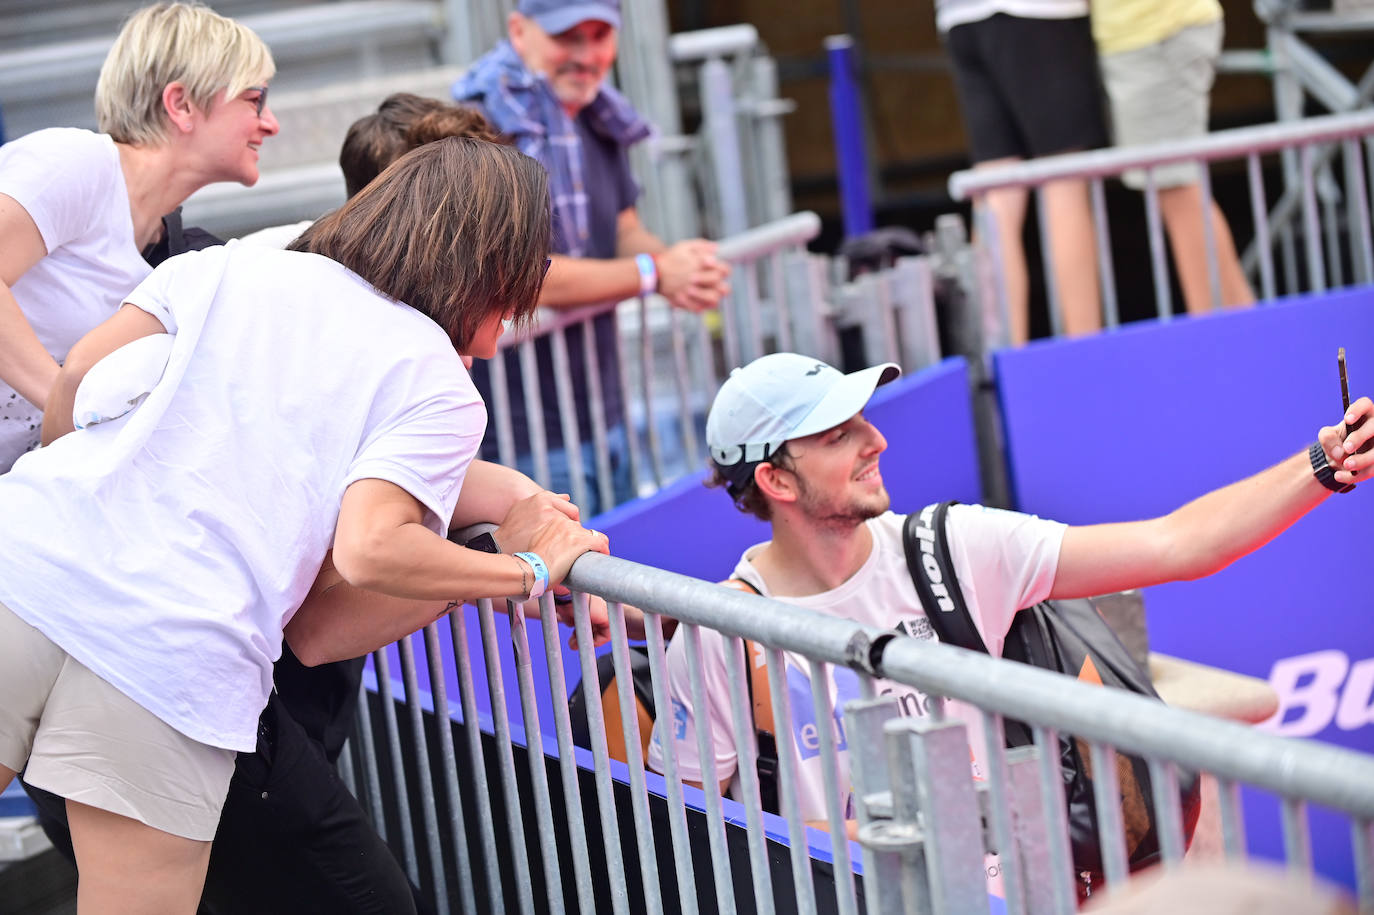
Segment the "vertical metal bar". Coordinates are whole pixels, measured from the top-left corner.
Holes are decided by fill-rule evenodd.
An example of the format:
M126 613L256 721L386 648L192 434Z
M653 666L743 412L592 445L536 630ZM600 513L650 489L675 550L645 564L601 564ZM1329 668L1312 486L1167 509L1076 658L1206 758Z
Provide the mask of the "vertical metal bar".
M1329 166L1324 166L1321 171L1322 180L1321 185L1331 190L1329 195L1324 194L1318 197L1318 208L1322 218L1326 241L1325 246L1327 278L1331 288L1340 288L1345 285L1343 273L1342 254L1340 240L1338 205L1339 192L1329 174Z
M850 748L850 769L862 850L863 882L868 910L873 915L905 915L900 897L892 891L901 884L902 853L871 841L873 829L864 830L874 823L879 831L885 827L891 811L880 809L881 798L892 798L887 762L885 728L887 722L901 717L895 700L891 698L877 699L871 679L865 676L861 678L861 699L845 706L846 733Z
M522 875L530 871L524 824L524 817L519 797L498 641L495 630L493 601L487 597L477 601L478 614L491 707L499 776L502 787L512 866L515 874ZM516 879L516 896L520 911L526 915L534 912L531 886L526 879Z
M615 504L614 483L609 451L607 418L600 372L600 360L594 330L595 318L583 322L582 343L587 386L589 411L600 509L604 512Z
M437 621L426 626L423 632L431 690L436 718L438 743L448 805L448 822L450 839L453 845L459 886L459 898L463 912L476 912L476 904L466 823L462 803L462 794L457 776L457 758L452 732L452 721L447 695L447 685ZM454 612L463 613L461 606Z
M1323 260L1322 247L1315 196L1314 154L1312 144L1308 143L1300 147L1303 222L1308 273L1308 291L1323 292L1326 288L1326 280Z
M750 693L745 684L752 674L753 659L746 656L743 642L735 636L724 636L726 668L733 729L737 750L737 771L743 796L742 801L745 808L749 855L751 864L755 904L760 912L773 913L773 892L761 815L761 797L757 771L758 757L754 709L748 699Z
M1343 145L1343 156L1345 169L1347 202L1347 222L1352 232L1352 252L1357 282L1365 284L1374 283L1374 241L1371 237L1371 210L1366 188L1366 180L1361 160L1359 142L1353 139L1346 139Z
M366 688L360 686L360 695L358 707L358 732L360 743L360 753L368 799L369 809L373 825L384 840L388 839L388 833L381 793L380 779L375 740L368 697Z
M497 858L497 848L490 790L482 745L482 731L476 703L476 689L472 674L471 658L467 636L465 611L450 613L450 631L457 671L465 737L467 742L481 843L483 868L485 872L487 895L492 911L505 911L504 894Z
M989 812L1000 863L1007 915L1025 915L1027 908L1025 881L1027 876L1022 873L1022 858L1014 835L1011 812L1014 804L1006 756L1003 716L982 709L982 728L985 741L987 783L990 794Z
M644 888L646 911L658 915L663 912L662 889L655 850L656 846L644 775L645 765L638 719L638 702L635 695L626 635L623 606L617 602L607 602L612 634L612 652L623 725L632 805L635 820L637 849Z
M412 730L412 746L419 785L421 813L430 863L432 886L438 915L448 915L448 893L437 816L437 806L424 723L424 712L420 697L413 645L409 635L397 641L408 714ZM436 723L446 722L446 717L440 718L442 711L435 705Z
M493 419L496 435L498 462L506 466L515 466L517 457L511 415L511 401L509 387L509 381L506 370L506 355L512 351L508 349L499 349L495 358L486 361L491 391L490 413Z
M1062 305L1062 293L1054 267L1049 220L1045 200L1044 185L1037 185L1035 189L1035 195L1042 264L1049 311L1049 320L1052 336L1061 337L1064 332L1064 317Z
M782 251L775 251L765 257L768 266L777 333L777 350L784 352L795 352L791 322L791 309L786 293L787 288L783 273Z
M689 470L699 467L701 463L700 449L695 427L693 399L691 395L690 372L683 329L684 313L677 309L668 309L670 325L675 387L678 398L679 416L679 430L685 462Z
M892 828L916 828L920 840L903 849L900 858L899 880L902 909L915 915L931 915L938 911L931 885L932 873L927 859L929 847L937 838L924 828L916 760L913 754L914 744L899 727L903 722L898 719L884 725L884 743L891 800ZM884 914L895 909L893 894L889 891L878 901Z
M746 363L754 360L765 352L762 342L760 293L757 274L757 261L738 262L734 270L731 296L735 309L735 316L739 324L739 332L741 343L741 359Z
M1210 301L1212 310L1218 310L1223 304L1222 299L1218 246L1213 218L1213 209L1214 203L1209 164L1206 160L1199 160L1197 164L1199 171L1199 184L1202 198L1201 209Z
M1103 180L1099 177L1091 180L1090 185L1091 207L1096 240L1099 278L1102 290L1105 327L1114 327L1120 324L1119 311L1112 256L1109 224L1107 214Z
M987 333L988 320L981 321L983 332L980 336L984 351L1007 345L1010 339L1011 317L1010 313L1011 307L1006 281L1006 271L999 232L998 218L985 201L986 194L973 197L973 212L982 245L986 253L986 261L992 273L995 314L1000 333L991 335ZM985 315L989 304L983 303L983 310Z
M919 810L926 837L925 852L931 899L937 912L975 912L988 908L984 850L985 846L978 801L969 764L970 739L965 725L957 720L939 723L909 718L887 723L889 738L896 735L909 746L914 767Z
M744 361L736 323L738 306L738 291L732 290L730 294L723 299L717 311L725 356L727 377L730 370L743 365Z
M873 302L877 310L876 328L882 336L881 345L882 361L899 363L901 358L898 348L898 337L894 311L892 287L895 270L888 267L872 275L874 293Z
M622 414L621 419L625 433L626 448L632 492L639 493L644 476L644 471L637 429L634 422L631 394L627 374L622 370L619 374ZM618 363L622 367L629 364L628 354L625 349L625 342L620 332L619 319L619 307L613 312L615 325L615 350Z
M1044 915L1066 911L1062 905L1056 905L1056 888L1061 881L1043 879L1056 870L1051 861L1051 847L1054 843L1048 841L1046 822L1047 808L1041 784L1040 750L1035 746L1022 746L1006 752L1006 764L1010 781L1009 793L1013 809L1012 823L1014 834L1012 849L1021 867L1027 915ZM1002 850L1004 860L1007 852ZM1073 892L1071 884L1067 891Z
M657 412L654 407L652 388L654 362L652 340L649 323L649 310L647 297L640 296L639 301L640 345L639 349L641 393L650 461L656 488L663 488L665 477L662 447L656 422Z
M1252 217L1254 225L1256 250L1259 259L1262 295L1265 301L1272 301L1277 295L1276 290L1272 252L1272 243L1269 230L1267 205L1259 154L1254 152L1247 155L1247 169Z
M1061 762L1060 740L1056 729L1036 725L1033 729L1034 740L1038 755L1040 780L1046 829L1046 837L1051 865L1050 878L1056 909L1061 912L1073 912L1077 906L1077 895L1074 883L1075 876L1069 841L1069 834Z
M591 628L588 595L574 592L574 624L583 683L588 686L586 707L593 758L599 817L609 877L612 906L617 915L628 915L629 909L622 844L615 807L614 788L610 771L610 762L605 733L605 723L599 695L599 681L593 647L594 637Z
M1233 860L1243 860L1246 856L1245 832L1239 787L1234 781L1217 776L1216 781L1224 849L1227 858Z
M562 439L562 445L569 479L571 500L580 507L587 506L586 474L583 467L578 411L575 400L565 333L563 327L556 327L549 334L555 389Z
M506 601L526 741L527 755L543 871L546 883L548 911L559 913L564 912L561 869L559 864L555 828L533 672L533 667L523 606L517 601ZM554 613L551 593L546 593L541 600L541 615Z
M1300 798L1284 797L1281 801L1282 825L1286 859L1289 870L1305 877L1312 876L1312 861L1306 802Z
M835 731L836 720L831 695L832 680L830 664L811 659L811 690L819 743L819 755L822 766L823 783L832 786L834 790L826 792L826 807L834 864L835 887L838 911L844 915L857 915L857 901L844 811L841 805L847 794L839 775L839 764Z
M780 649L766 648L765 653L779 764L779 790L781 810L788 823L793 888L799 911L812 912L816 910L815 891L807 849L806 828L801 810L798 790L799 778L799 758L796 752L785 656Z
M660 616L645 611L645 628L655 706L658 711L658 737L663 755L665 788L668 804L668 821L674 854L679 904L687 915L698 915L695 876L688 835L681 780L678 770L676 746L672 735L666 731L671 718L672 699L667 678L665 653Z
M1117 773L1117 754L1112 746L1096 741L1089 743L1093 776L1094 799L1097 815L1101 852L1105 877L1109 887L1114 887L1124 882L1129 874L1125 844L1120 791Z
M413 884L419 885L418 866L400 738L398 721L394 703L387 650L383 648L373 652L374 667L377 676L378 692L392 765L393 785L400 829L403 858L408 876Z
M1172 319L1172 301L1164 246L1162 221L1155 176L1153 168L1147 168L1145 194L1147 223L1157 314L1160 320L1165 321Z
M747 205L748 196L745 184L732 77L728 65L720 59L714 57L704 61L698 71L703 120L701 132L706 139L716 178L717 198L721 215L720 235L727 236L738 234L749 228Z
M551 484L551 476L537 356L534 339L526 339L521 342L518 349L521 372L523 393L526 409L528 439L533 460L534 478L541 486L548 488Z
M1357 820L1352 823L1352 845L1356 874L1359 912L1374 912L1374 821L1366 820Z
M1186 849L1180 805L1179 781L1177 766L1170 761L1150 757L1147 761L1150 774L1156 825L1162 858L1166 868L1181 863Z
M573 872L581 915L595 915L594 891L591 879L591 866L575 751L566 699L567 687L562 658L561 637L555 613L550 605L552 598L547 592L541 599L540 619L546 658L555 729L559 752L559 769L573 862ZM586 698L595 701L589 692Z
M719 790L719 783L711 740L709 717L702 667L700 636L697 625L680 624L678 637L685 639L689 679L689 690L696 721L695 733L700 764L708 834L717 899L720 909L733 915L735 911L732 871L728 853Z

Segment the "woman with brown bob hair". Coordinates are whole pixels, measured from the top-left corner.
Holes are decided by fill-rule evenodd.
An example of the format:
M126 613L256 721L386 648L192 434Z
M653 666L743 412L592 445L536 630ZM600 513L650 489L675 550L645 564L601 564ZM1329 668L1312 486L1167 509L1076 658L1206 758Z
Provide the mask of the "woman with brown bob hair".
M24 767L29 782L65 798L78 861L81 910L194 912L236 751L252 751L284 627L308 593L332 545L334 569L346 584L441 609L462 597L534 597L561 580L577 555L606 548L605 536L580 528L570 505L547 493L519 503L507 514L505 555L467 550L444 539L450 525L482 520L490 511L491 493L462 485L485 428L486 414L458 355L491 356L506 320L522 320L534 307L546 261L550 206L543 168L511 149L475 140L449 139L426 145L393 164L368 188L284 251L233 244L169 259L130 295L117 313L77 342L57 379L43 430L51 441L0 480L0 790ZM89 416L72 432L72 407L80 381L151 349L167 353L161 377L134 406Z

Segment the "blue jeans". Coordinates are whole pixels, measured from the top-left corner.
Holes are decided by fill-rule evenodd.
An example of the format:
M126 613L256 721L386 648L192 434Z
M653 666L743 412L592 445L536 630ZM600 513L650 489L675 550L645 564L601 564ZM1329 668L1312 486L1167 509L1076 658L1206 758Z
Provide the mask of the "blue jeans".
M579 449L586 495L579 507L582 519L588 519L636 496L631 479L626 434L623 426L616 426L607 430L607 444L611 474L611 485L614 503L604 506L601 501L594 444L590 440L581 442ZM574 495L567 448L551 448L548 454L550 477L548 488L555 492L566 492ZM523 473L534 477L534 460L531 452L517 455L516 466Z

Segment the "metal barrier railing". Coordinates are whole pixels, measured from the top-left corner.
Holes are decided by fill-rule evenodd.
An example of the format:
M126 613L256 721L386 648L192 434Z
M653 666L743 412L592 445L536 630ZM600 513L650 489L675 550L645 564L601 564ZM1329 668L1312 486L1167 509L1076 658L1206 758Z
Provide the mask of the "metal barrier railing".
M753 721L741 638L764 646L774 721L792 721L783 651L806 658L816 722L832 720L831 668L848 667L859 679L861 698L843 707L868 911L955 913L988 910L984 854L997 848L1007 912L1074 912L1077 904L1059 768L1059 735L1073 735L1089 743L1108 886L1120 883L1128 873L1114 765L1118 749L1148 761L1165 868L1178 864L1185 849L1176 777L1180 770L1212 773L1217 778L1226 855L1239 860L1246 857L1238 790L1243 783L1279 795L1288 868L1309 877L1314 867L1305 818L1312 802L1350 818L1361 911L1374 910L1374 759L1345 749L1275 736L1021 665L887 632L611 557L588 553L570 572L582 682L597 683L588 593L606 598L627 758L623 772L609 758L600 703L588 702L592 765L573 747L559 634L551 594L542 598L540 623L555 740L543 737L531 643L522 607L509 602L510 643L499 642L492 602L477 605L493 717L479 719L464 622L459 614L424 630L432 695L418 689L408 639L399 643L410 725L407 748L392 703L385 651L375 655L384 740L395 774L391 808L440 806L423 820L423 842L407 837L413 828L400 814L390 819L405 834L393 838L411 875L448 870L485 876L478 892L464 876L457 891L466 912L504 892L496 861L509 860L518 911L564 911L574 897L579 911L662 911L674 907L696 912L697 872L708 856L692 853L683 791L671 741L665 741L665 777L651 795L641 752L622 603L642 608L657 709L670 709L661 618L679 620L676 638L687 639L691 700L705 708L698 628L715 629L727 638L727 669L753 892L740 909L816 911L818 902L796 786L794 729L777 728L781 805L790 847L792 887L773 881L754 765ZM840 797L846 788L833 729L821 726L814 734L829 785L837 787L828 812L837 911L858 912L858 897ZM975 706L986 739L987 781L974 787L964 723L944 716L939 701L928 718L901 718L895 700L877 698L879 678ZM701 795L709 841L709 866L720 912L738 910L721 797L708 789ZM363 721L358 754L371 810L383 822L371 727ZM444 710L459 720L441 685L456 675L468 753L457 760ZM507 720L502 667L507 643L513 650L523 729ZM1003 749L1003 718L1025 721L1035 732L1034 747ZM600 843L591 857L580 780L593 781ZM642 896L628 892L623 838L633 844ZM501 791L491 795L481 778L459 779L457 769L484 774L490 764L497 769ZM563 878L554 836L567 834L574 880ZM465 806L477 812L482 842L463 839ZM705 786L717 783L710 746L699 747ZM528 747L529 780L518 779L512 746ZM442 758L442 792L429 769L399 762ZM436 713L438 756L422 725L425 711ZM546 772L556 765L563 804L557 812ZM444 668L442 630L449 630L455 670ZM434 882L439 912L449 911L441 882ZM491 760L478 728L495 735ZM535 901L532 883L536 872L547 897ZM526 839L525 828L539 830L537 848ZM493 817L493 798L501 799L504 817ZM659 869L670 849L673 875ZM530 849L542 859L531 871Z
M575 503L587 505L587 478L593 478L602 510L615 504L611 466L611 429L624 428L631 489L639 495L703 465L701 435L708 403L729 371L771 351L797 351L837 362L840 328L858 328L869 361L898 361L912 371L940 361L932 269L925 257L902 258L894 267L832 286L829 259L807 253L804 244L819 233L820 219L804 211L721 240L717 254L732 265L731 292L715 314L697 315L674 309L658 296L575 309L546 310L530 333L501 339L500 349L518 351L519 391L525 422L519 430L511 419L514 390L506 358L488 360L496 458L501 464L528 466L540 485L550 485L551 433L560 440ZM603 360L616 360L619 390L609 397L601 388ZM614 352L596 337L597 321L616 321ZM536 347L548 345L553 385L546 384ZM581 378L574 378L569 346L580 346ZM584 398L589 424L579 422L578 400ZM545 420L547 412L556 410L557 424ZM551 388L555 402L543 402Z
M1150 257L1157 313L1166 320L1173 312L1155 167L1178 163L1198 163L1205 213L1213 204L1209 164L1229 160L1244 160L1256 236L1250 260L1258 269L1262 299L1274 299L1279 293L1272 246L1277 242L1283 266L1284 292L1320 291L1343 284L1346 255L1340 242L1342 220L1348 237L1348 253L1355 283L1374 283L1374 244L1371 240L1370 172L1374 170L1374 111L1364 111L1218 132L1196 140L1083 152L955 173L949 180L951 196L974 201L978 229L997 277L995 294L1004 329L1007 325L1008 300L998 255L995 216L981 203L988 192L1006 188L1034 188L1040 205L1042 238L1049 237L1043 198L1046 183L1071 178L1090 182L1092 216L1098 252L1095 268L1100 282L1105 323L1110 326L1118 323L1118 308L1103 180L1137 168L1146 171L1145 198ZM1287 161L1296 157L1302 180L1285 192L1272 209L1266 200L1261 158L1276 153ZM1345 173L1344 214L1339 193L1317 194L1316 174L1335 154L1339 146ZM1221 304L1217 241L1210 218L1203 221L1211 301L1214 308ZM1048 244L1042 244L1052 323L1058 333L1059 298ZM1306 254L1301 270L1295 250L1300 237ZM1301 225L1295 228L1289 221L1301 209ZM992 339L988 346L1005 345L1006 339Z

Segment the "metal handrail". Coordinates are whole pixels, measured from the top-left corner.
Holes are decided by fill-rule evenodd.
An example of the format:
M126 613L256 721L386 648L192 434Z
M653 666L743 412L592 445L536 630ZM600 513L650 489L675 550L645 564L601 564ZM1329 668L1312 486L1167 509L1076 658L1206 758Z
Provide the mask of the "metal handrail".
M950 176L948 187L952 197L961 200L1003 187L1035 187L1057 179L1109 177L1130 169L1201 160L1211 161L1273 152L1301 145L1335 142L1367 135L1374 130L1374 109L1354 113L1314 117L1299 122L1270 124L1220 131L1199 139L1078 152L1025 161L1010 165L959 171Z
M1338 747L1281 737L1164 704L1121 691L1103 689L1027 665L1010 663L926 640L896 637L889 633L792 605L601 554L589 553L577 560L565 581L573 588L712 629L917 687L929 694L947 696L1014 718L1058 729L1136 753L1166 758L1186 767L1259 786L1285 796L1298 796L1346 811L1362 819L1374 818L1374 757Z

